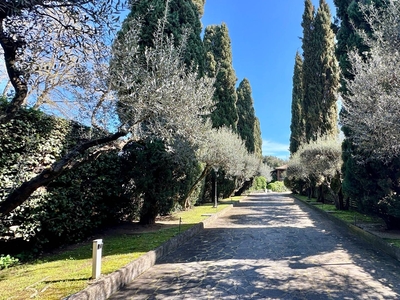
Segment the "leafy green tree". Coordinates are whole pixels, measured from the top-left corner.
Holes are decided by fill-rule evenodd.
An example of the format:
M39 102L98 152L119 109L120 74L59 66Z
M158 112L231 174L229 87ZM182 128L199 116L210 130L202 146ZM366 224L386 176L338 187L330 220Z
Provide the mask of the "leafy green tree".
M185 195L185 191L181 189L181 183L188 179L190 159L181 157L182 160L185 159L186 163L177 164L174 155L163 141L151 138L138 142L134 142L127 144L123 151L122 173L128 186L134 191L133 194L142 199L142 204L140 210L140 218L139 223L144 225L149 224L154 224L157 216L168 214L175 205L179 203L179 195ZM195 165L191 164L192 168Z
M343 98L343 112L341 118L346 138L344 157L345 165L345 176L343 184L345 192L357 202L358 206L364 210L380 215L386 222L388 228L400 227L400 200L398 196L400 172L399 161L399 121L400 115L398 111L399 87L399 57L398 50L400 43L398 32L400 5L395 1L388 1L384 7L360 4L359 8L371 31L358 31L359 36L363 38L363 43L368 46L368 51L365 56L355 49L348 53L348 61L350 62L353 78L346 80L346 88L348 92Z
M327 188L338 210L339 209L346 209L349 207L344 202L344 198L341 183L341 172L342 158L341 143L338 139L327 136L303 145L298 150L291 158L288 164L287 175L288 181L293 183L298 186L298 182L303 182L305 187L312 191L315 187L319 188L319 200L324 202L324 188ZM312 194L309 191L309 196Z
M264 156L263 159L263 163L266 164L271 167L274 168L285 165L287 162L287 161L282 159L275 156Z
M251 88L250 83L245 77L240 83L237 89L237 109L239 118L237 125L237 130L239 134L245 143L247 150L251 153L255 153L255 125L256 120L253 102Z
M183 52L185 64L194 68L198 68L199 75L203 74L204 64L204 50L202 41L200 36L202 29L199 13L199 9L202 7L200 2L195 3L191 0L138 0L133 2L131 11L124 21L119 37L123 39L124 32L129 29L130 21L139 17L143 19L143 25L139 36L140 40L140 47L154 47L154 33L156 32L159 21L165 17L167 22L163 22L163 32L166 36L173 35L175 42L175 46L181 43L183 37L187 32L186 50Z
M303 110L303 98L304 94L303 87L303 60L300 54L297 51L296 55L293 79L292 101L291 112L291 121L290 130L291 128L290 145L289 149L292 155L296 152L301 144L304 143L305 137L305 132Z
M154 48L146 48L146 59L140 56L139 37L140 25L136 21L136 26L132 26L125 36L127 42L114 45L113 52L113 64L110 69L106 68L104 72L97 74L102 79L97 81L99 85L92 86L93 92L92 96L96 101L91 116L92 126L98 130L99 135L95 135L92 131L81 138L77 144L73 145L60 156L52 157L51 165L39 171L20 185L15 187L0 204L0 214L8 214L14 209L23 203L39 188L47 185L63 173L73 169L88 161L93 160L103 153L122 147L129 139L119 139L129 135L132 141L150 135L173 141L175 136L186 136L190 144L194 146L199 140L204 126L204 117L210 114L212 104L213 86L214 81L204 77L200 78L199 73L189 71L183 60L184 41L176 47L172 39L165 36L161 29L161 23L154 37ZM118 102L120 119L116 120L114 113ZM112 123L103 117L109 113L113 116ZM119 95L117 102L115 90ZM171 148L175 144L170 143Z
M237 79L232 63L232 57L231 42L226 24L223 24L219 26L215 25L207 26L203 41L206 53L206 69L209 76L216 77L214 97L215 105L215 109L211 115L211 119L214 127L218 128L222 126L227 126L232 128L236 132L238 119L238 114L236 105L237 101L236 87L235 87Z
M362 1L336 0L334 2L337 8L338 27L337 36L337 48L336 52L341 70L341 94L345 106L350 103L352 96L349 90L353 80L365 80L364 85L359 91L365 88L364 97L357 93L355 105L359 111L371 102L374 94L377 94L376 78L383 76L382 82L387 81L389 73L376 74L382 72L382 68L376 69L373 60L382 58L376 53L371 57L369 40L373 34L373 29L370 22L372 17L380 19L371 23L381 24L381 14L385 12L387 0L372 0L368 2L375 7L371 10L359 8ZM351 198L360 210L372 213L378 213L386 211L377 205L377 201L390 194L392 189L396 189L396 185L386 184L389 177L389 182L396 183L396 173L393 168L398 164L397 159L391 159L392 151L389 156L384 155L387 164L377 161L365 162L371 158L369 152L377 148L381 143L374 143L366 154L351 138L358 134L345 120L351 117L352 112L343 106L340 115L343 132L346 138L343 143L343 190L346 196ZM389 216L387 212L381 214L387 222L388 227L392 227L396 222L394 217ZM386 28L393 28L397 22L393 20L385 24ZM362 65L367 68L357 77L354 68L363 69ZM357 66L353 66L355 55L361 59ZM366 70L370 70L373 80L366 78ZM364 116L361 124L365 123L372 116ZM372 62L369 68L367 62L370 58ZM365 136L371 138L372 131ZM378 67L385 65L379 62ZM389 130L396 130L390 126ZM380 124L380 121L371 123ZM390 121L385 118L383 122L389 121ZM388 139L393 141L393 136ZM365 160L361 165L360 160ZM353 119L354 125L357 119ZM393 116L391 113L386 115Z
M303 49L304 60L303 64L304 86L304 96L303 105L305 120L305 130L307 142L315 140L320 136L330 135L335 136L338 134L337 103L337 92L339 85L339 71L335 54L335 48L334 33L332 29L331 16L329 7L325 0L320 0L319 7L314 19L311 18L313 9L309 8L310 2L307 0L303 23L304 32Z

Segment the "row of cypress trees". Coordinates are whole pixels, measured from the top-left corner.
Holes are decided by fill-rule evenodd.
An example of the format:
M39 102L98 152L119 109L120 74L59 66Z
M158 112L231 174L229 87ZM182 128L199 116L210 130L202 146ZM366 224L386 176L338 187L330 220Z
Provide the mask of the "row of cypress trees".
M338 133L337 93L339 86L339 69L335 53L335 35L332 26L332 16L328 5L325 0L320 0L318 9L315 13L315 8L310 0L306 0L302 23L303 30L302 47L303 53L296 52L293 80L292 103L292 113L290 147L290 152L293 154L299 149L300 145L314 141L323 136L336 136Z
M346 80L352 80L353 76L348 58L348 50L356 50L368 60L365 54L369 50L358 33L359 29L368 34L373 34L365 16L359 7L361 0L333 0L336 7L336 19L333 25L328 5L325 0L320 0L317 12L312 4L311 0L305 0L305 7L302 23L303 30L302 47L303 53L296 53L293 77L291 133L290 142L290 151L292 155L303 145L316 140L320 136L334 136L338 134L338 115L337 107L338 91L343 99L348 95ZM360 165L355 158L359 155L364 155L346 137L350 135L349 129L344 125L341 129L345 137L342 148L342 157L343 161L341 179L344 196L349 200L361 211L378 215L382 217L389 228L400 227L400 212L394 208L388 209L382 201L394 188L399 179L398 166L400 162L399 158L394 158L389 164L375 160ZM370 3L382 10L386 7L386 0L371 0ZM339 115L347 114L342 109Z

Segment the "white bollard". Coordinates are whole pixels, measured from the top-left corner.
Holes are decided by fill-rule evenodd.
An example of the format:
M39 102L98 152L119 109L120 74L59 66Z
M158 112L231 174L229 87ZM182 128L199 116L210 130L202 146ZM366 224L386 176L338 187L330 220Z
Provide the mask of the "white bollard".
M95 239L97 240L93 240L93 244L92 261L92 279L97 279L100 277L101 271L101 265L102 251L103 243L102 239Z

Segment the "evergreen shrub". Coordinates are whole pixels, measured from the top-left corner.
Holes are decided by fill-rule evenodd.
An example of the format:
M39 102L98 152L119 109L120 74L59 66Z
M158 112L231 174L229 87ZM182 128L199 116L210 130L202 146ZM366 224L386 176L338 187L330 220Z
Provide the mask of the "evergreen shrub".
M287 189L284 184L283 182L279 181L274 181L276 182L272 182L267 185L267 189L272 190L274 192L283 192L287 191Z

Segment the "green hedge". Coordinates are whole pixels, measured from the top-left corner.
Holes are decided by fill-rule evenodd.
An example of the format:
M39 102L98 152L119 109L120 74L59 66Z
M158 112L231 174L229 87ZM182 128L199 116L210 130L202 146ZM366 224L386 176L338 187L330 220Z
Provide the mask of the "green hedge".
M272 190L274 192L283 192L287 191L287 189L284 184L283 182L279 181L274 181L276 182L272 182L267 185L267 189Z
M119 172L120 167L118 153L112 152L102 156L93 163L84 165L75 170L65 173L47 186L39 189L22 205L0 221L0 241L22 239L31 243L36 248L42 248L81 240L96 229L108 223L118 221L122 216L127 201L123 196ZM72 147L91 134L90 129L81 125L61 119L48 116L38 111L27 109L19 112L17 117L6 124L0 124L0 184L1 188L0 201L4 200L10 190L39 173L63 155ZM5 110L6 102L0 102L0 109ZM9 246L13 244L9 242L0 245Z

